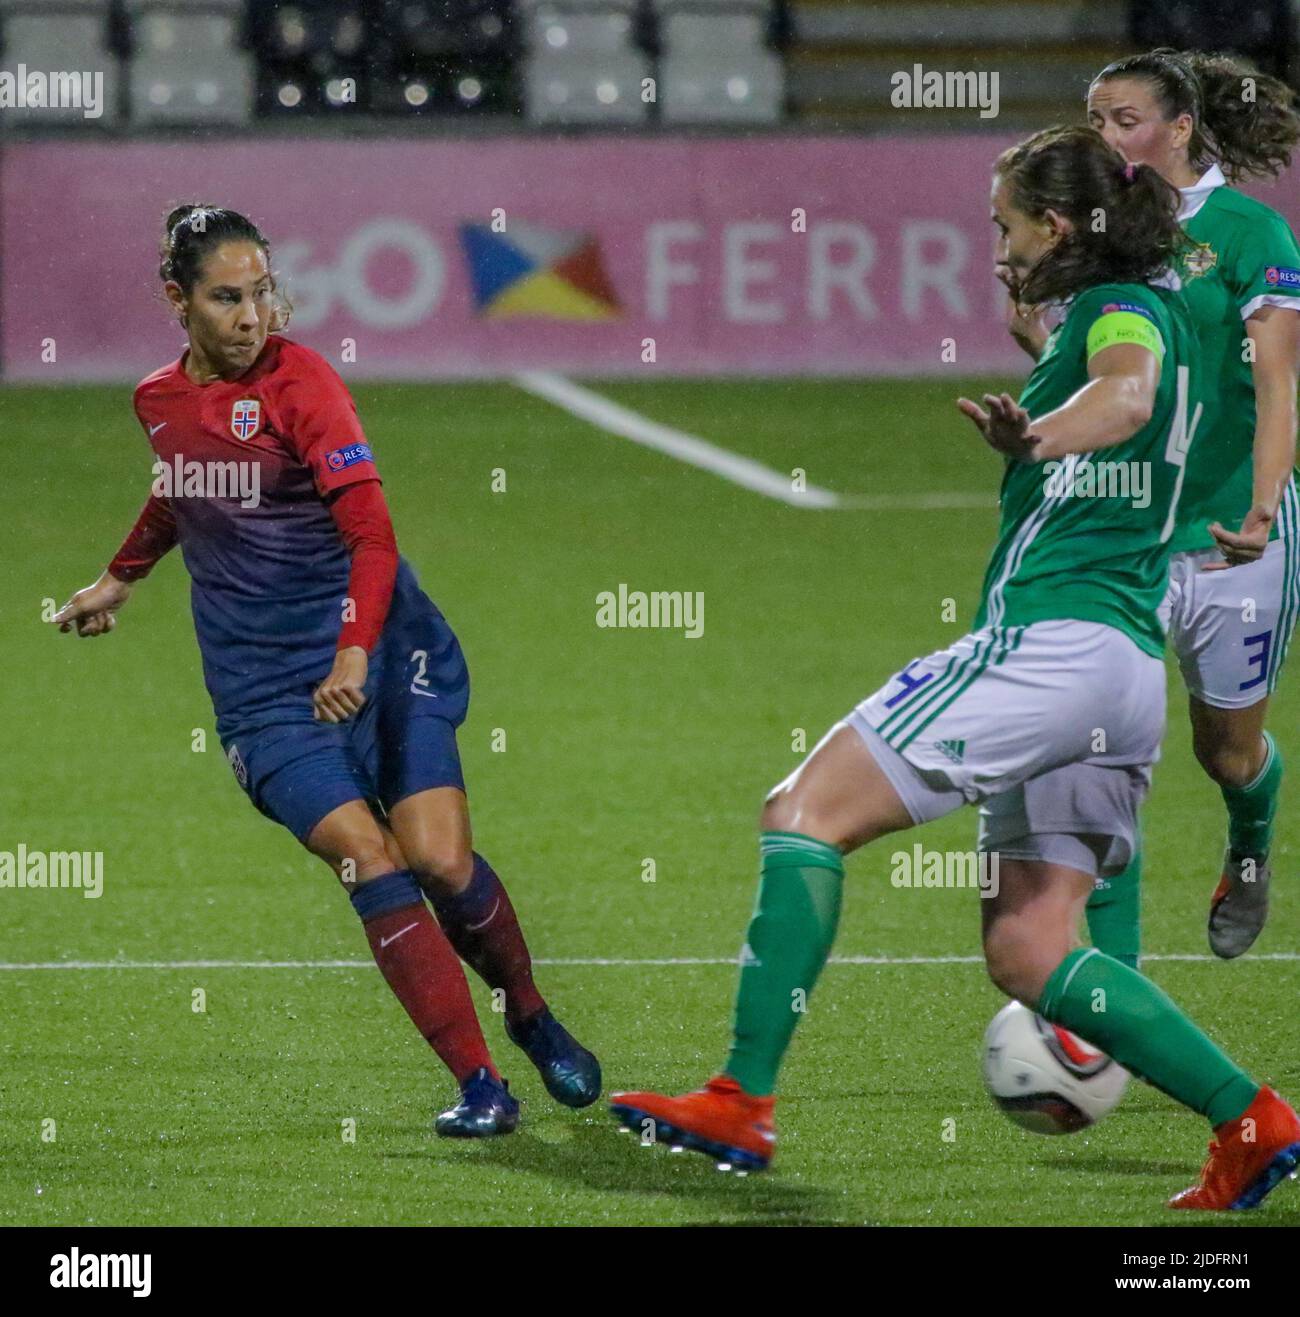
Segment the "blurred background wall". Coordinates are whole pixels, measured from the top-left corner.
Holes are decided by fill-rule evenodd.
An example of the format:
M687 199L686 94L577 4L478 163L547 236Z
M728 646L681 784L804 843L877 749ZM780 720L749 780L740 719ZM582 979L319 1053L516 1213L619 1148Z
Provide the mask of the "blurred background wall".
M159 304L155 253L163 214L185 200L236 206L264 226L296 309L291 334L336 357L351 340L359 376L497 375L528 367L630 374L651 360L668 373L923 373L944 364L993 369L1016 361L1001 329L1002 299L989 271L988 167L1004 144L1051 122L1079 120L1090 76L1126 51L1160 44L1240 51L1279 76L1293 77L1297 22L1290 0L1125 3L1121 0L985 0L964 4L879 0L26 0L0 0L0 73L102 72L102 112L0 103L0 373L13 380L50 378L47 339L56 338L60 378L131 379L175 354L181 341ZM978 104L899 105L899 77L957 71L994 100ZM1265 195L1291 217L1300 216L1300 193L1286 180Z

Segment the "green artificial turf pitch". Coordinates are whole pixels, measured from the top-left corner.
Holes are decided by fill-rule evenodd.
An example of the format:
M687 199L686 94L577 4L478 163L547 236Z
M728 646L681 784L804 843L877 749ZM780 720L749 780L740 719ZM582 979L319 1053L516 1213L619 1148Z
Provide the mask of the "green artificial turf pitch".
M1208 1132L1201 1121L1141 1084L1093 1132L1052 1140L1021 1133L992 1108L977 1074L978 1043L1000 999L977 963L832 964L823 977L784 1071L780 1153L771 1174L741 1179L620 1135L602 1105L576 1114L552 1103L475 988L491 1045L525 1108L517 1135L470 1145L434 1139L429 1122L454 1089L372 967L357 919L329 872L247 804L221 754L199 668L179 554L141 585L110 638L82 641L40 624L40 608L94 578L132 522L149 484L149 459L123 387L0 390L8 476L0 487L8 539L2 848L103 850L104 894L0 889L0 961L259 962L258 967L0 970L0 1221L7 1223L1170 1223L1163 1199L1195 1178ZM907 661L952 641L968 627L994 528L998 465L951 403L988 382L619 382L596 387L649 416L836 491L899 501L883 511L794 509L592 428L507 384L357 387L354 394L381 464L402 550L463 639L475 690L462 741L478 844L507 881L538 960L725 960L739 949L755 890L757 812L764 792L795 765L794 729L809 742ZM607 1087L694 1088L723 1058L735 972L730 964L540 964L537 977L560 1017L603 1058ZM1274 915L1251 958L1151 962L1148 970L1258 1077L1300 1093L1300 903L1294 883L1295 833L1283 791ZM1177 675L1171 674L1171 728L1147 813L1146 949L1205 955L1204 917L1223 843L1221 801L1192 760ZM977 957L978 900L972 892L891 888L888 841L850 859L839 956ZM705 592L705 634L596 628L596 595L628 588ZM974 844L968 811L900 842L963 850ZM1270 723L1297 762L1295 672L1275 701ZM1285 1184L1250 1222L1300 1225L1300 1194ZM919 495L984 491L986 507L918 511ZM336 968L270 968L262 962L353 961Z

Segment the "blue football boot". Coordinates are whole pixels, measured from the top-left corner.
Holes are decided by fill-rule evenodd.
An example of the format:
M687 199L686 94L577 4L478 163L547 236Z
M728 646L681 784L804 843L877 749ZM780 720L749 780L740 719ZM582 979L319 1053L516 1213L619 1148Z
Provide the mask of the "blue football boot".
M509 1094L507 1081L494 1079L486 1067L480 1067L463 1083L460 1102L437 1116L434 1127L439 1136L461 1138L479 1138L512 1132L518 1126L520 1115L519 1102Z
M508 1037L524 1051L537 1069L549 1094L558 1102L572 1108L582 1108L594 1103L600 1095L602 1078L600 1064L593 1054L581 1046L546 1008L516 1028L506 1025Z

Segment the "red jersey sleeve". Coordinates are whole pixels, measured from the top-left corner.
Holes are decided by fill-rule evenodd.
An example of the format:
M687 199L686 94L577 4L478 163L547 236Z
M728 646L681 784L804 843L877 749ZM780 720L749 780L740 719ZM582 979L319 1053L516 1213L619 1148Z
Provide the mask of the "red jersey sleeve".
M152 567L176 544L178 538L175 517L166 501L151 494L132 529L108 566L109 573L121 581L133 582L147 576Z
M278 390L276 400L282 436L294 454L311 472L321 498L348 485L380 479L373 455L357 415L355 404L342 379L323 358L300 349L293 359Z
M370 481L347 488L329 501L330 512L351 557L347 597L353 602L353 617L342 625L337 645L338 649L359 645L369 653L380 638L389 610L399 559L394 533L383 492L378 482Z
M144 578L161 558L178 543L177 523L168 501L151 493L131 530L108 565L108 571L119 580L131 582ZM141 426L148 432L149 424L140 413L140 398L154 376L150 376L136 387L133 396L133 409Z

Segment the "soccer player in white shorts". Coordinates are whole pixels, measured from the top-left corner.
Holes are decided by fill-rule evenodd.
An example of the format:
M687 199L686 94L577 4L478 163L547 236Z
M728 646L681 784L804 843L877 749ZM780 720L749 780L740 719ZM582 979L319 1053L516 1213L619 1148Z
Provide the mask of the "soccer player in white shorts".
M737 1168L764 1169L775 1151L774 1093L779 1067L837 933L846 853L972 802L980 807L980 848L997 854L999 885L980 902L986 967L997 986L1211 1121L1217 1138L1198 1184L1173 1198L1171 1206L1204 1210L1254 1206L1300 1163L1300 1118L1278 1094L1252 1080L1147 977L1098 948L1079 946L1078 926L1097 879L1122 870L1134 852L1137 810L1162 738L1165 712L1164 633L1157 613L1168 581L1169 544L1188 451L1195 439L1200 348L1184 302L1163 276L1180 242L1176 192L1153 171L1130 168L1090 129L1059 129L1040 134L999 157L991 203L1004 259L1037 302L1057 297L1068 307L1016 404L1008 395L958 405L1005 461L1000 525L972 632L945 650L911 662L832 730L766 800L761 822L759 894L742 954L732 1045L724 1069L699 1090L678 1097L644 1091L613 1094L611 1109L624 1126ZM1092 496L1100 451L1112 462L1135 464L1150 477L1148 501ZM1102 232L1089 222L1101 209L1110 222Z
M1158 49L1122 58L1104 68L1088 89L1088 121L1130 162L1150 166L1181 192L1179 218L1189 239L1177 264L1202 353L1204 415L1188 460L1172 549L1170 593L1162 613L1187 688L1194 749L1198 761L1220 790L1228 816L1225 853L1207 919L1208 944L1223 959L1241 955L1255 942L1267 919L1270 881L1269 855L1283 769L1279 748L1265 728L1269 694L1275 689L1296 619L1299 529L1294 479L1297 386L1300 381L1300 244L1283 214L1231 185L1247 177L1270 178L1288 166L1300 132L1300 119L1291 88L1228 56ZM1139 854L1125 871L1099 886L1087 909L1094 944L1135 965L1139 946ZM1016 336L1034 356L1034 332Z
M1058 618L1013 628L988 627L963 637L948 649L915 661L855 709L845 722L859 733L916 824L932 821L967 803L979 805L980 849L1007 858L1065 865L1098 878L1121 872L1135 848L1137 809L1146 793L1165 727L1165 675L1163 663L1112 626Z

